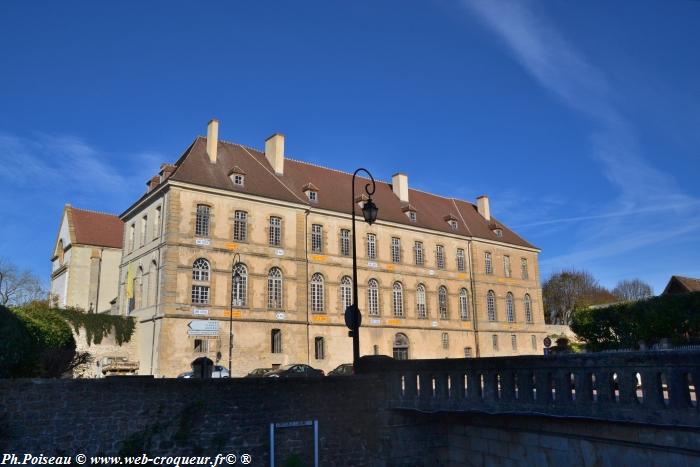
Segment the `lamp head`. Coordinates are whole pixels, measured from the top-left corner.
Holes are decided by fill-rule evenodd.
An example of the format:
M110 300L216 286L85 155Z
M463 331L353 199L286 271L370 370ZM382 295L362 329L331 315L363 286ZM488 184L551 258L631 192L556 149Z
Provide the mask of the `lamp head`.
M373 202L371 197L363 204L362 210L363 216L366 222L371 225L376 221L378 212L378 208Z

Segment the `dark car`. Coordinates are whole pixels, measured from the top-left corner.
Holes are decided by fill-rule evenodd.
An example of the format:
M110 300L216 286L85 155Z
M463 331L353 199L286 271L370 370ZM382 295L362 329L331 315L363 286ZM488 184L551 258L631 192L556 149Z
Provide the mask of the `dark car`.
M269 378L282 378L305 377L319 377L324 376L324 372L322 370L316 369L304 364L290 364L288 365L284 365L267 373L262 377Z
M353 364L349 363L345 363L347 364L342 364L337 367L328 373L328 376L341 376L350 375L354 374L354 371Z
M272 368L257 368L248 373L245 377L247 378L251 378L262 377L266 374L273 370Z

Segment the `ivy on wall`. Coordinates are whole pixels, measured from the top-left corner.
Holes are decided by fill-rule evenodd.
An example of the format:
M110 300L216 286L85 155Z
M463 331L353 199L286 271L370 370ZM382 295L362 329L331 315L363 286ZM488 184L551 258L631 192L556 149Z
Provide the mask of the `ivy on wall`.
M132 317L125 317L112 315L93 313L86 313L80 310L72 308L66 308L59 311L64 318L70 323L77 334L79 334L82 328L85 332L88 345L101 343L103 339L113 331L115 339L118 345L122 345L125 342L129 342L133 334L135 328L135 324Z

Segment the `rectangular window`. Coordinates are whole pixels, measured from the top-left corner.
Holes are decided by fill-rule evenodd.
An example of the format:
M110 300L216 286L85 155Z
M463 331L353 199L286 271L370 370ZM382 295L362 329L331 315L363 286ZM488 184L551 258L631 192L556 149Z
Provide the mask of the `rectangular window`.
M445 332L446 333L442 333L442 348L445 349L449 349L449 334Z
M325 357L325 351L324 338L322 337L316 337L315 340L315 359L318 360L323 360Z
M373 354L375 355L379 355L379 346L375 344L374 346L373 344Z
M194 352L199 353L205 353L209 351L209 341L206 339L194 339Z
M341 255L346 256L350 255L350 229L340 229L340 249Z
M414 244L414 254L415 264L419 266L425 265L424 264L424 255L423 242L419 241L415 241Z
M310 190L308 192L307 190L307 195L310 201L316 203L318 200L318 194L316 191Z
M531 335L531 346L533 350L537 350L537 340L536 335Z
M492 256L490 252L486 252L485 255L485 273L488 274L493 274L492 260Z
M271 353L282 353L282 334L280 329L272 329L271 334Z
M234 228L233 239L236 241L240 241L242 242L247 241L247 211L235 211L234 218Z
M244 186L244 176L240 174L234 174L233 179L234 184L241 187Z
M371 234L367 234L367 255L368 259L373 260L375 260L377 252L376 251L376 236L377 235L369 233Z
M400 239L397 237L392 237L391 242L391 254L392 262L395 263L399 263L401 262Z
M511 267L510 256L506 255L504 257L504 274L506 278L510 278L511 276Z
M494 351L498 351L498 335L494 335L496 334L492 335L492 347Z
M527 279L529 278L528 267L528 263L526 258L521 258L521 273L522 279L528 280Z
M193 285L192 288L192 304L209 304L209 286Z
M147 216L143 216L141 222L141 227L140 244L141 246L145 245L146 240L147 228L148 219Z
M464 249L458 248L456 257L457 267L458 271L463 272L465 271L465 254Z
M161 223L161 206L158 206L155 210L154 220L153 227L153 238L155 238L159 237L160 233Z
M202 237L208 237L209 235L210 211L210 207L206 205L197 205L196 217L195 228L195 235Z
M517 336L513 334L512 336L511 334L511 342L512 350L515 351L517 350Z
M472 348L470 347L465 347L464 350L464 354L465 358L471 358L473 354L472 353Z
M444 246L440 245L437 245L436 250L436 265L438 269L445 269L445 259Z
M281 233L282 219L279 217L273 217L275 216L269 218L269 244L272 246L281 246Z
M317 253L322 253L322 226L318 224L312 224L311 243L311 248L312 252Z
M134 246L135 238L135 224L131 224L129 228L128 247L128 251L133 251L135 244Z

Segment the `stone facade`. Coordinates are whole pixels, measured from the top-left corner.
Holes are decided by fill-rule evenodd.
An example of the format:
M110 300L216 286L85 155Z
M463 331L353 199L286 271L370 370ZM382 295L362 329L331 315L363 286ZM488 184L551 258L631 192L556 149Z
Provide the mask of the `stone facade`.
M232 329L232 375L243 375L256 368L304 362L327 372L352 360L352 347L344 322L341 282L352 276L352 258L341 249L341 230L352 228L350 215L303 203L261 196L233 189L225 190L168 177L175 168L164 165L157 184L121 216L125 223L124 248L119 283L121 313L134 315L139 321L137 336L142 373L171 377L188 370L192 359L204 355L228 367L229 349L229 325ZM545 331L536 248L473 236L460 232L441 231L379 219L373 226L364 223L358 213L357 230L358 273L358 302L364 318L360 334L361 354L393 354L398 333L406 336L408 358L461 358L468 352L470 356L541 354ZM232 267L236 253L247 272L244 304L231 310ZM268 291L268 276L272 268L278 268L282 277L282 306L272 305ZM188 324L198 320L218 320L218 336L188 336ZM323 278L323 305L312 307L310 281L316 273ZM196 235L197 205L209 207L208 235ZM209 262L208 280L193 283L193 263L201 258ZM378 283L378 315L369 315L368 285L371 278ZM236 211L246 212L245 240L233 240ZM270 217L281 219L281 244L270 245ZM208 287L208 303L193 303L192 285ZM417 290L420 284L426 289L425 319L417 311ZM322 227L320 252L312 251L312 230L316 224ZM376 259L367 258L367 234L376 235ZM423 243L424 264L416 266L414 247L416 240ZM402 317L397 312L394 302L396 283L402 287ZM486 306L489 291L495 292L495 319L491 320ZM281 331L281 347L272 352L271 335L274 329ZM441 287L447 288L446 312L441 313L438 292ZM392 237L400 240L400 260L391 257ZM438 245L444 250L445 266L439 268L435 257ZM458 250L464 251L464 267L458 270L456 257ZM485 255L491 254L492 271L486 274ZM526 295L530 304L529 322L525 317ZM514 314L510 320L507 302L512 299ZM506 255L510 262L510 275L505 272ZM322 356L316 352L322 338Z

